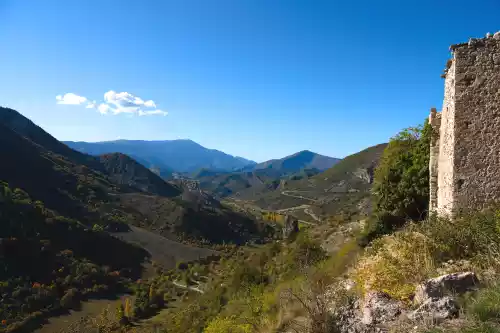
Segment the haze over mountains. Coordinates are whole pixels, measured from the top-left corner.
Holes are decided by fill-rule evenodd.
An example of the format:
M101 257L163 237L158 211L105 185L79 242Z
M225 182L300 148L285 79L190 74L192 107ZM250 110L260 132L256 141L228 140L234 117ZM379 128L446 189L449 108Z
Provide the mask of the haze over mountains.
M93 142L82 142L64 141L68 146L78 151L92 155L99 155L113 153L120 153L128 155L164 178L169 178L173 172L191 174L194 178L210 176L231 172L244 172L267 169L266 173L275 177L279 177L288 174L299 172L304 169L311 169L323 171L329 168L339 161L339 159L325 156L306 150L278 159L274 159L258 164L253 161L240 157L230 155L218 150L206 148L191 140L176 140L154 141L130 140L115 140L117 141Z
M177 172L190 173L203 168L220 171L232 171L256 164L255 162L243 158L230 155L214 149L208 149L191 140L176 140L154 141L130 140L117 140L115 141L97 142L93 143L89 142L78 142L66 141L65 144L74 149L92 155L98 155L117 152L129 155L144 165L149 168L158 169L161 175L165 176L173 171Z

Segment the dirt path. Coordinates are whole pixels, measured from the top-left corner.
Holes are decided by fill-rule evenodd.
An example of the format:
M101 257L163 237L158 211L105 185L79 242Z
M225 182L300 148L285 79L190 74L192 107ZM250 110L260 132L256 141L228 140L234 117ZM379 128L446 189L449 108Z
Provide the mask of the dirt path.
M187 286L185 285L180 283L177 281L173 281L172 283L176 286L180 288L185 289L191 290L197 292L201 294L204 294L204 291L198 288L199 287Z
M297 192L295 191L282 191L281 194L287 196L301 199L306 200L313 202L317 202L317 200L315 199L310 198L299 195L288 194L290 193L288 192Z
M305 210L304 208L304 213L308 214L310 216L316 221L321 223L322 221L320 217L319 217L315 214L308 208L306 208Z
M322 221L322 219L311 211L311 205L299 205L301 206L297 206L289 208L277 210L276 212L280 213L284 213L291 212L297 210L303 210L305 214L309 215L314 220L317 222L321 223ZM301 220L301 222L305 222L303 221Z

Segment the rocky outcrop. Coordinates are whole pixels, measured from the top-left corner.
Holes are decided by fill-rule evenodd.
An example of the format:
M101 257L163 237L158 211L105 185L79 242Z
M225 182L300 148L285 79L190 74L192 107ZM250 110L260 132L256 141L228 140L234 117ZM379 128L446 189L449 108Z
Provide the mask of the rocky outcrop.
M387 293L375 291L367 293L363 300L354 300L338 308L331 307L330 311L337 322L341 333L362 333L385 332L392 327L405 323L409 325L423 321L437 323L449 319L457 317L460 309L455 297L466 292L477 290L479 282L474 272L461 272L443 275L429 280L417 286L414 301L416 307L409 307L401 302L390 297ZM350 282L346 280L344 290L351 289Z
M282 230L283 235L283 239L288 239L298 232L299 231L298 220L292 216L290 215L286 215L284 223Z
M414 300L415 304L421 304L426 302L430 299L442 298L447 295L462 294L468 291L473 291L478 289L479 281L474 272L461 272L459 273L455 273L443 275L435 278L430 279L416 288Z
M403 303L393 299L387 294L383 292L370 292L365 296L365 300L361 309L362 317L360 322L367 326L378 324L392 322L400 316L403 310Z
M441 298L429 298L415 310L407 315L409 319L418 321L427 319L433 322L440 322L440 321L458 316L459 312L459 306L455 299L449 296L445 296Z

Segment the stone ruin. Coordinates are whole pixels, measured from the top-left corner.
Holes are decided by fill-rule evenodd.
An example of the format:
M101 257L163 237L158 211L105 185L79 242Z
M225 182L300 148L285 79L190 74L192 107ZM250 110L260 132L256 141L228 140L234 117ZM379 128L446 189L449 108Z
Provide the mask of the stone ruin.
M436 212L440 215L454 217L461 209L481 209L493 202L500 201L500 31L493 35L489 34L483 39L470 39L469 42L450 46L452 57L448 62L443 76L445 80L445 90L442 110L439 114L435 109L431 109L429 121L433 129L430 152L430 201L429 210Z

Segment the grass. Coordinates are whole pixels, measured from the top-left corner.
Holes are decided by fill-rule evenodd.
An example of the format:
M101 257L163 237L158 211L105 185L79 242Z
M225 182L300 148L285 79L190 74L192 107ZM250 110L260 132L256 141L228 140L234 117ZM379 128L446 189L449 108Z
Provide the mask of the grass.
M467 312L469 316L481 322L491 322L500 323L500 284L496 284L488 288L479 291L477 295L470 302L467 307Z
M490 284L497 278L500 271L500 216L495 208L483 212L465 215L453 221L433 216L422 222L409 224L402 230L374 241L367 249L366 253L361 259L357 266L354 274L355 278L362 285L364 290L377 290L384 291L396 298L407 301L413 293L415 285L428 278L449 272L462 270L466 267L476 272L484 283Z

